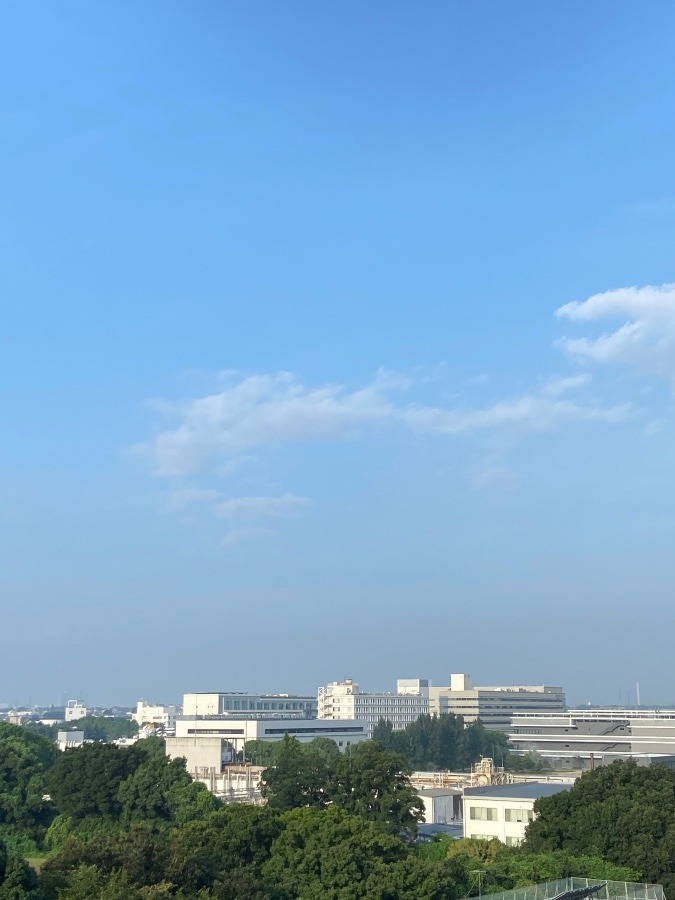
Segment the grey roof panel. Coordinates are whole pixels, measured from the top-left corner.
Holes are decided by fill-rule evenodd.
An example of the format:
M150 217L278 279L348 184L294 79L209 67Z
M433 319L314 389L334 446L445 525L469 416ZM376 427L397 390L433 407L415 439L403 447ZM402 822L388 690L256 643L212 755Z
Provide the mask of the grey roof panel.
M521 799L534 800L544 797L552 796L560 792L568 790L573 786L569 784L540 782L526 782L518 784L495 785L464 789L464 795L470 797L490 797L496 799Z

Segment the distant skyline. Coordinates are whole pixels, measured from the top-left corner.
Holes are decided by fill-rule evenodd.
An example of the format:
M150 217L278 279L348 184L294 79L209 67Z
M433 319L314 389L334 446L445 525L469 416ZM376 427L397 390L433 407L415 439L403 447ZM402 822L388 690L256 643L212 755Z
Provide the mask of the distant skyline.
M63 693L103 704L149 698L172 702L191 689L313 691L317 684L353 675L366 689L393 689L396 677L419 676L444 684L451 672L470 672L477 683L561 683L571 703L618 703L640 683L642 705L675 703L670 664L675 570L675 74L672 49L675 8L669 3L425 2L317 3L304 0L253 3L55 2L0 6L0 71L7 88L0 126L4 164L0 173L0 383L4 400L0 449L0 702L50 702Z

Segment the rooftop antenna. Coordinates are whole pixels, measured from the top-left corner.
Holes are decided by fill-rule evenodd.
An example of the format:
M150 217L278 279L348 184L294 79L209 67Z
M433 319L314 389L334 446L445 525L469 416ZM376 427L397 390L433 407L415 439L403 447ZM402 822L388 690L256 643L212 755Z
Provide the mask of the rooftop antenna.
M640 701L640 688L639 683L640 682L636 683L636 705L639 710L641 704Z

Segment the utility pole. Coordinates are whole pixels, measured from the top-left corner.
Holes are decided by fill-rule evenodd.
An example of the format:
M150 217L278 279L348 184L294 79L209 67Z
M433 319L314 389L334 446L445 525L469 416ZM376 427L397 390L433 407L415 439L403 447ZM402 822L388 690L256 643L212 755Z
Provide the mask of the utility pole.
M471 873L477 876L479 893L478 896L480 899L482 896L482 876L485 872L485 870L472 870Z

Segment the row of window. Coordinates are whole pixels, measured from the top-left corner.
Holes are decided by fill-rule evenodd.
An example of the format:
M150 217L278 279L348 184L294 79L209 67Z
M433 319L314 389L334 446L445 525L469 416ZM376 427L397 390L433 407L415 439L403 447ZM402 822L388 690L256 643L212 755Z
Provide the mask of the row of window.
M313 709L312 704L293 701L266 701L226 700L224 706L225 710L240 710L244 711L249 710L282 710L296 710Z
M522 842L522 839L517 837L508 836L504 839L507 846L520 846ZM493 840L495 836L491 835L478 834L474 833L469 836L473 839Z
M469 810L469 818L472 820L493 821L497 821L499 817L497 807L476 806L471 806ZM534 820L534 813L531 809L507 808L504 812L504 820L507 822L515 822L517 823L530 822Z

